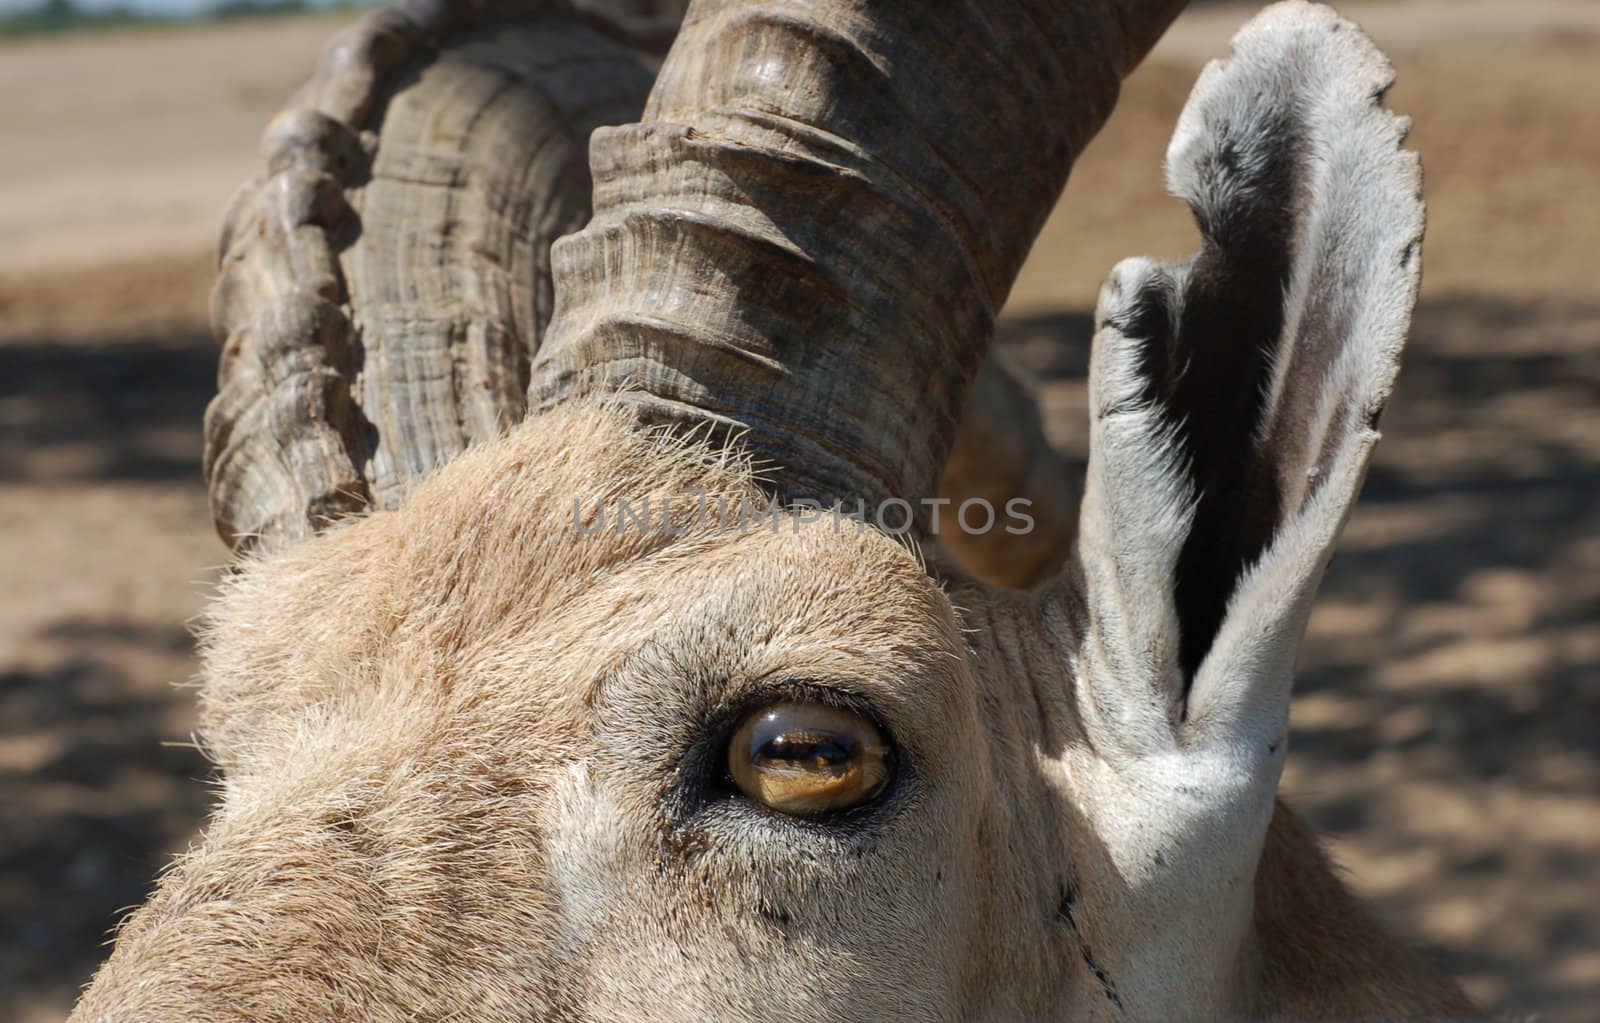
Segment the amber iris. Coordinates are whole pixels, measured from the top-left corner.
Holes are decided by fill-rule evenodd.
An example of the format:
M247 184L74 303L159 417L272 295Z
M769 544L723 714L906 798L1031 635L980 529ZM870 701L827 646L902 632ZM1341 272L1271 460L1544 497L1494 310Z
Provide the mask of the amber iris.
M891 778L891 749L879 730L861 716L850 711L811 702L786 702L767 706L744 719L733 734L728 751L728 767L735 784L748 797L782 814L813 815L856 807L880 794Z

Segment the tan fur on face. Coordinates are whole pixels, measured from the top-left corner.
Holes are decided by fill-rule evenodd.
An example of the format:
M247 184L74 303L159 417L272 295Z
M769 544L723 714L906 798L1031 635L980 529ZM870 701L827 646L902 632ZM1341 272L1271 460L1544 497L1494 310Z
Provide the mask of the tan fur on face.
M735 501L758 496L745 466L631 428L616 413L590 407L547 414L440 471L399 512L375 515L245 569L213 611L203 695L207 741L228 772L223 803L206 837L123 930L116 953L79 1009L78 1019L541 1019L1088 1018L1119 1015L1146 996L1122 969L1163 926L1161 913L1119 934L1120 879L1077 801L1073 764L1092 754L1071 710L1074 686L1046 603L952 579L949 599L906 548L884 535L786 519L779 534L698 527L685 534L576 530L570 498L670 496L695 486ZM726 727L742 708L798 693L848 704L876 717L898 743L901 773L883 803L837 823L789 820L709 790ZM1285 884L1348 904L1303 835L1269 842L1260 923L1273 941L1232 947L1234 1006L1352 1014L1388 1003L1371 975L1356 1002L1338 989L1308 1004L1285 972L1318 951L1326 920L1308 928L1280 905Z
M700 1017L715 1003L730 1017L782 1018L849 1003L877 1019L912 1004L942 1016L959 1006L957 940L930 950L927 934L960 935L964 880L974 874L969 835L946 825L973 816L981 750L956 626L948 605L909 552L884 536L822 526L741 534L703 525L686 536L575 529L571 500L678 497L693 486L730 501L761 500L744 467L631 430L616 414L590 410L543 415L503 442L459 458L394 514L377 515L246 569L214 611L206 660L205 736L228 775L223 806L204 846L186 859L124 932L118 954L82 1011L120 1003L138 986L147 1012L257 1019L472 1014L478 1019ZM743 804L701 807L702 782L682 777L686 758L714 768L716 732L736 708L791 692L819 692L872 709L895 733L906 770L880 821L838 830L780 820ZM149 962L163 964L157 990L139 983Z

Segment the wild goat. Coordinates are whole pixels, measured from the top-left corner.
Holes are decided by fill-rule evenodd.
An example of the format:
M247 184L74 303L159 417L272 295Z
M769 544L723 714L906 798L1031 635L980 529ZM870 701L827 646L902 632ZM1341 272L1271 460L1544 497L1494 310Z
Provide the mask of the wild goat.
M817 510L910 507L920 539L1003 299L1068 170L1181 0L870 2L866 0L696 0L658 73L645 50L660 32L561 4L434 1L372 16L331 48L315 80L265 136L266 177L244 189L229 215L213 312L225 347L205 453L219 529L244 555L206 630L202 734L226 778L209 830L122 928L114 953L77 1008L77 1020L808 1020L1466 1016L1474 1011L1452 985L1377 928L1341 885L1304 827L1278 802L1294 657L1314 592L1375 445L1419 281L1420 169L1382 98L1392 70L1354 26L1307 2L1267 9L1200 78L1168 153L1167 182L1195 211L1205 242L1187 263L1122 262L1102 291L1091 371L1092 450L1077 527L1027 408L1003 397L970 401L968 458L945 492L1038 495L1030 558L1065 562L1028 590L981 583L938 549ZM596 527L595 508L621 499L677 508L667 529ZM736 529L704 508L763 507L778 500L777 528Z

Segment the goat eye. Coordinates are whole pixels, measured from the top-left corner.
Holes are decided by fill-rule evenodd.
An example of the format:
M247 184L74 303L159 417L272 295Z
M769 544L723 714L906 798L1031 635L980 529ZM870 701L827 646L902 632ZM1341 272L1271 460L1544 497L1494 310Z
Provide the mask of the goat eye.
M733 781L745 795L777 812L794 815L812 815L855 807L880 794L891 778L891 749L879 730L856 713L816 703L786 702L769 706L745 718L734 732L726 756Z

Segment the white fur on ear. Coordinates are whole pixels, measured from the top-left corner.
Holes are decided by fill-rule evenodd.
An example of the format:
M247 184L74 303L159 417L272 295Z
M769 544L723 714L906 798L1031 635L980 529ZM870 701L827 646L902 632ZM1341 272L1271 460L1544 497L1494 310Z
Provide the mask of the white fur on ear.
M1420 161L1401 147L1410 123L1381 106L1394 70L1358 28L1325 6L1292 0L1264 10L1236 36L1230 57L1205 68L1178 123L1167 155L1166 183L1193 211L1204 236L1200 252L1180 265L1125 260L1102 292L1091 377L1092 446L1079 548L1101 648L1121 652L1115 660L1145 676L1102 680L1125 691L1094 696L1112 706L1155 688L1183 735L1250 747L1279 764L1295 652L1316 586L1359 489L1377 437L1376 422L1394 383L1420 278Z
M1229 976L1251 921L1252 881L1271 818L1284 757L1293 663L1311 601L1377 441L1376 419L1393 385L1417 290L1422 216L1418 159L1400 148L1407 124L1380 106L1392 69L1356 28L1323 6L1291 1L1267 9L1236 36L1231 57L1206 68L1181 118L1167 158L1167 183L1191 206L1204 236L1200 252L1180 264L1122 261L1102 290L1090 372L1091 448L1076 555L1083 595L1081 636L1074 647L1075 699L1086 742L1071 767L1082 805L1129 898L1112 927L1145 936L1118 968L1119 983L1142 998L1128 1013L1150 1018L1236 1014L1220 979Z

